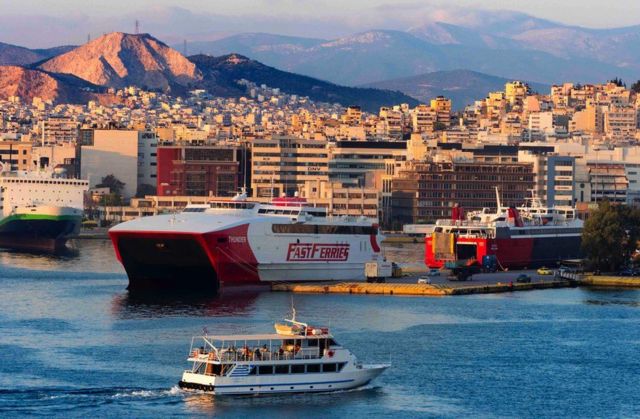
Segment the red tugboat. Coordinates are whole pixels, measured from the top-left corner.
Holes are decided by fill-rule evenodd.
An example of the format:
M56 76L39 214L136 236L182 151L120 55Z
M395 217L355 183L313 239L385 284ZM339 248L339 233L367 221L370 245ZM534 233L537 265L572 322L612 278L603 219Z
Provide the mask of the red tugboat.
M578 258L581 254L580 250L583 221L577 218L575 209L571 207L544 207L536 197L528 199L527 205L520 207L502 207L499 198L496 212L486 208L465 215L463 209L457 206L453 208L451 220L438 220L432 234L427 236L425 242L425 264L431 268L449 267L453 265L466 266L476 265L485 266L495 262L500 269L519 268L528 268L554 264L560 260Z

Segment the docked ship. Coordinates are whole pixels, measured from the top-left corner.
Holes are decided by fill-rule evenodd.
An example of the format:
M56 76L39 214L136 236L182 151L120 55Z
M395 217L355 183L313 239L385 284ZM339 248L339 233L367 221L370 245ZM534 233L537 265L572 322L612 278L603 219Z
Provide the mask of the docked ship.
M425 237L425 264L431 268L441 268L450 264L475 265L487 266L487 261L495 260L498 268L529 268L547 265L552 267L559 261L581 257L581 236L584 222L578 218L574 207L545 207L537 197L528 198L526 204L520 207L503 207L497 195L497 210L484 209L466 214L462 208L455 206L452 212L452 219L438 220L432 233Z
M205 288L217 290L224 286L254 286L279 281L364 280L364 264L380 257L377 220L363 217L329 216L326 209L309 205L303 198L293 197L274 198L270 203L249 202L243 194L229 200L213 200L205 204L189 205L180 213L144 217L122 223L110 229L109 234L114 245L117 257L126 270L129 280L129 289L152 288Z
M37 251L56 252L64 249L68 239L78 235L81 226L84 204L84 194L88 189L88 180L66 178L64 169L42 172L0 171L0 244L0 248L28 251Z
M203 391L218 395L263 395L289 393L329 392L356 388L364 386L383 372L390 364L363 365L351 351L339 344L325 327L314 327L302 322L295 321L295 313L292 319L286 319L286 324L276 324L276 333L269 334L216 336L206 335L193 338L188 359L192 364L191 368L183 372L179 385L182 389Z

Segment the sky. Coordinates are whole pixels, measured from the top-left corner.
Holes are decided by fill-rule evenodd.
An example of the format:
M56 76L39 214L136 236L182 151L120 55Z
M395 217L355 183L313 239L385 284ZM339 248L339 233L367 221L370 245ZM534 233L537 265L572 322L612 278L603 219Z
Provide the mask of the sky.
M238 32L267 32L329 39L368 29L394 29L403 30L430 21L442 21L465 26L482 25L487 18L493 18L498 11L514 11L566 24L595 28L610 28L640 24L640 1L634 0L443 0L237 0L99 0L2 0L0 4L0 41L30 47L48 47L66 44L78 44L86 41L88 36L96 37L106 32L119 31L133 32L135 19L139 19L141 31L151 33L168 42L177 42L183 39L206 40Z

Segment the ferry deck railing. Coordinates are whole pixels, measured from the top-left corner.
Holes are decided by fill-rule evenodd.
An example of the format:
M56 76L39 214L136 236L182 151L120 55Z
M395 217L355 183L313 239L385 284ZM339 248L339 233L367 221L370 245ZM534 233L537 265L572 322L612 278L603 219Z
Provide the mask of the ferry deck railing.
M219 348L212 342L204 338L204 345L198 347L194 347L195 340L192 341L189 357L190 360L202 362L210 361L224 363L254 361L274 361L293 360L320 359L330 350L327 345L321 353L320 346L302 347L287 343L280 343L274 344L272 340L267 342L261 341L244 343L240 342L230 345L223 345ZM242 346L236 346L237 343Z

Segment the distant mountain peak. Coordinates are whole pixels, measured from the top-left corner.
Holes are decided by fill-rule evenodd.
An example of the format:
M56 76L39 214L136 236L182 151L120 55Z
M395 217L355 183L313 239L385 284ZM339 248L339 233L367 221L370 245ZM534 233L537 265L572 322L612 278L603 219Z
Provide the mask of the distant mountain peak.
M59 73L71 74L97 85L112 87L123 87L129 85L135 85L145 88L167 90L175 86L186 86L202 78L194 64L177 51L169 47L149 34L131 34L120 32L112 32L95 39L68 52L55 57L41 64L39 68L52 72Z

